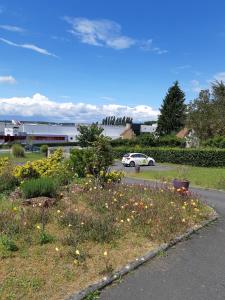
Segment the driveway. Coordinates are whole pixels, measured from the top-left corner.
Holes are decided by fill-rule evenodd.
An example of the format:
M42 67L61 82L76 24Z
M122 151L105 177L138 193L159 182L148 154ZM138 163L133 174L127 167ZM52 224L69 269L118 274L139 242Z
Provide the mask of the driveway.
M192 190L200 195L200 197L210 205L214 207L219 214L219 220L207 227L203 229L189 239L178 244L167 251L164 256L159 256L155 258L123 278L121 283L112 285L102 291L100 298L102 300L214 300L225 299L225 192L209 191L193 188ZM143 183L144 181L139 180L125 179L130 183ZM146 182L144 183L152 185L153 183Z
M176 169L176 166L160 164L156 164L155 166L141 166L141 171L145 171L149 170L156 171L164 171ZM134 172L135 172L135 168L133 167L124 167L120 161L116 161L113 166L113 169L124 171L125 173Z

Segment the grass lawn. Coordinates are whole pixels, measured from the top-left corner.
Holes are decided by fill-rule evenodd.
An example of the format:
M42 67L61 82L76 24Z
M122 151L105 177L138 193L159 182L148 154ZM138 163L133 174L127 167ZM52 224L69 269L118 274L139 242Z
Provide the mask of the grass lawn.
M89 179L81 185L72 184L59 192L56 204L47 208L43 206L43 198L37 198L33 205L26 206L22 204L22 199L19 195L10 200L8 195L0 195L0 299L64 299L70 294L101 278L146 252L184 232L191 227L200 223L211 215L212 209L202 203L193 195L182 197L172 189L168 187L153 189L142 186L111 185L104 188L96 187Z
M225 189L225 168L215 168L197 167L169 164L174 169L162 171L150 170L143 171L138 174L134 173L128 173L126 176L139 178L144 179L150 179L163 181L167 181L171 182L175 178L184 178L190 180L192 186L207 187L205 188Z
M11 153L9 152L0 152L0 158L4 157L8 157L14 161L16 163L23 163L27 161L32 161L36 160L41 159L45 156L44 155L43 153L25 153L25 157L23 158L17 158L13 157Z

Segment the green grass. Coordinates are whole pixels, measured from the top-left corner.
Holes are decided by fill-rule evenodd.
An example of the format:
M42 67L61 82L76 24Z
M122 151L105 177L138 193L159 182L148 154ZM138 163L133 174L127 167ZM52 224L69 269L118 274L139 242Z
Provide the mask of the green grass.
M15 163L25 163L27 161L32 161L44 158L46 156L42 153L25 153L25 157L20 158L14 157L13 156L10 152L3 152L5 153L0 153L0 158L4 157L8 157L12 159Z
M132 173L128 173L127 176L130 177L143 179L150 180L171 181L175 178L184 178L190 181L192 186L196 186L210 188L221 189L225 190L225 168L216 168L196 167L179 165L175 165L169 164L174 169L163 171L149 170L141 172L138 174Z

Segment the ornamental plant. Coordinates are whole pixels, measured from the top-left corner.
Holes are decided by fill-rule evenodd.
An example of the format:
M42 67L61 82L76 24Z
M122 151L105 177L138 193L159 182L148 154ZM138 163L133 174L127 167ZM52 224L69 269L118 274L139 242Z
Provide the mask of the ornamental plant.
M60 171L62 164L63 158L63 154L61 149L57 149L56 151L47 158L42 159L31 162L28 161L28 162L21 166L16 166L14 173L15 177L20 181L22 181L25 179L37 178L45 176L53 176L60 172Z

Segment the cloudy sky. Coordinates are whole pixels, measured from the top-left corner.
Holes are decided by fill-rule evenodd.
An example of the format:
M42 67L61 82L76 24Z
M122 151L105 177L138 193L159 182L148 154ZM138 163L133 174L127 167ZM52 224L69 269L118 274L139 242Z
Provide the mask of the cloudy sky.
M0 119L15 117L19 119L85 122L97 121L108 115L131 116L136 121L155 120L163 98L169 86L177 79L185 92L187 101L196 97L201 89L209 87L210 82L217 80L225 80L225 65L224 61L225 41L224 0L191 0L187 1L173 0L169 1L163 0L122 0L69 0L65 1L45 0L0 0Z

